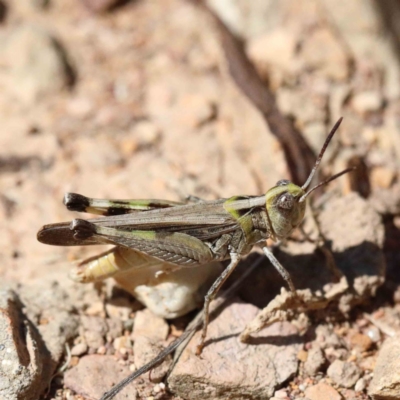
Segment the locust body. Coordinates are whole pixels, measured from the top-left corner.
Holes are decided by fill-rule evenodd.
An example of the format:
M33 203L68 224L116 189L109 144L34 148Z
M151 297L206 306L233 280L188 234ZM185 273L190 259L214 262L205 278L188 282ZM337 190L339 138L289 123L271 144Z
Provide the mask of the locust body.
M203 332L198 348L198 353L202 351L207 329L209 304L241 259L250 252L253 246L270 238L277 241L286 239L301 223L304 217L307 197L318 185L307 192L307 189L329 142L342 120L339 120L328 137L307 182L300 187L287 180L281 180L263 196L235 196L230 198L210 201L198 201L192 204L185 204L160 200L109 200L91 199L77 194L67 193L63 201L69 210L99 214L103 217L88 220L76 219L69 223L46 225L38 233L38 240L47 244L70 246L76 245L112 244L128 250L122 250L125 256L116 261L116 251L105 254L84 264L77 277L82 281L94 280L139 267L145 268L158 263L185 268L201 267L213 262L230 259L230 263L211 287L205 297ZM295 288L288 273L268 249L265 245L264 252L295 294ZM322 183L324 184L346 172L346 170Z
M126 247L116 246L110 250L83 261L70 271L70 277L77 282L86 283L100 281L112 276L118 285L134 296L156 315L168 319L180 317L201 306L208 288L224 269L222 263L216 262L205 264L198 268L182 268L176 265L162 261Z

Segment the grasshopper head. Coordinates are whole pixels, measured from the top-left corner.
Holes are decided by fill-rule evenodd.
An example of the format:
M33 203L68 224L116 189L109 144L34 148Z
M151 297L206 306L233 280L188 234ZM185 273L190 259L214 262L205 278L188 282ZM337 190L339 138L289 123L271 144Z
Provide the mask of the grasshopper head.
M300 225L304 217L306 205L305 199L317 188L328 183L342 175L354 169L355 168L349 168L337 174L318 184L307 191L307 189L310 184L321 161L323 155L328 145L334 134L340 125L342 117L336 123L329 134L321 150L313 168L308 178L302 187L298 186L287 180L281 180L272 188L266 194L266 209L270 225L272 229L272 234L278 239L283 239L289 236L292 231Z
M277 239L282 239L288 236L302 221L304 217L306 205L305 201L300 201L305 194L305 190L298 186L288 180L279 180L277 184L266 193L266 206L268 218L274 234Z

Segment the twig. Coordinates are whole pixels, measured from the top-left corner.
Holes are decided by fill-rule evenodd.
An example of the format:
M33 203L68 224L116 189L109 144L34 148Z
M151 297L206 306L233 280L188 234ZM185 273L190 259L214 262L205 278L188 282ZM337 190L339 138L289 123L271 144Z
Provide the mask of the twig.
M69 345L66 342L65 347L67 357L66 360L63 365L58 368L56 372L52 375L48 385L47 388L46 392L44 396L46 399L49 394L51 388L51 384L54 378L59 375L61 374L69 367L71 360L72 357Z
M203 0L188 0L193 4L199 7L209 15L212 19L220 40L225 56L227 67L231 77L241 91L261 113L265 119L269 127L271 132L279 141L283 149L292 181L299 184L305 182L314 164L315 156L311 148L307 143L300 131L296 129L292 121L284 116L278 108L274 94L260 77L255 67L248 57L241 42L228 28L216 14Z

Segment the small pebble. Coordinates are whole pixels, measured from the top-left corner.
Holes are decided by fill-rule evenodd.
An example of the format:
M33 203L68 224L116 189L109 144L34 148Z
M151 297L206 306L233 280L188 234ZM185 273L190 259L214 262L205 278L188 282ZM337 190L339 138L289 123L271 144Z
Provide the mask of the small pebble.
M273 397L269 400L289 400L291 399L287 396L283 397L274 397L276 396Z
M351 346L363 352L368 351L371 347L373 343L370 337L364 334L360 333L353 333L355 334L351 335L350 340Z
M160 137L161 133L160 129L154 123L147 121L143 121L137 123L134 128L134 132L138 137L140 141L141 145L147 146L156 144Z
M349 357L348 357L346 361L349 362L355 362L357 359L358 357L357 352L354 348L351 353Z
M297 353L297 357L301 362L305 362L307 360L308 352L304 350L300 350L298 354Z
M355 386L355 390L356 392L360 392L365 390L367 386L367 382L366 382L365 378L361 378L356 382Z
M375 368L377 356L377 353L371 356L367 357L366 357L360 360L359 364L362 369L365 370L373 371Z
M157 394L161 391L159 387L157 385L153 388L153 392L156 394Z
M308 385L302 384L301 383L298 387L299 390L303 392L306 390L307 386Z
M160 341L165 340L168 335L169 330L169 326L165 320L161 317L157 316L148 309L136 312L133 329L131 336L133 340L140 336L145 336Z
M368 112L377 111L381 108L383 100L381 94L375 91L362 92L355 95L352 99L351 103L354 110L360 114L364 114Z
M376 167L372 169L370 173L370 177L371 183L373 187L385 188L389 188L392 184L396 176L396 172L392 169L386 168L388 167Z
M369 338L375 343L379 342L382 339L380 331L377 327L373 326L371 326L366 332Z
M88 349L88 348L87 344L82 342L83 343L79 343L73 346L71 350L71 355L74 356L80 356L86 353Z
M308 388L305 392L305 396L311 400L341 400L342 396L331 386L325 383L321 382L317 384Z
M275 397L279 399L284 399L288 398L287 391L284 389L280 389L282 390L275 391L274 396Z
M74 394L69 390L68 389L64 389L64 393L63 393L66 399L67 400L76 400L76 398Z
M156 394L160 393L164 391L165 391L165 384L161 382L161 383L158 384L154 386L153 391Z
M69 367L71 368L77 365L78 365L80 358L76 356L72 356L70 361L69 363Z
M85 311L85 314L91 316L96 316L105 317L104 306L102 302L95 302L89 306Z
M340 360L336 360L328 367L327 374L336 384L346 388L350 388L354 386L357 381L360 377L362 370L355 364L351 362L345 362Z
M363 318L356 320L356 322L357 326L361 328L363 328L369 325L369 321L367 319Z
M317 345L315 345L309 350L307 359L304 364L304 368L306 373L311 376L313 376L317 374L317 373L321 371L326 363L326 359L324 353L321 348Z
M130 300L128 300L124 298L119 298L121 299L114 300L112 304L111 302L105 304L105 308L107 313L109 317L117 318L123 321L127 321L129 318L132 311L131 305L129 301Z
M345 359L347 358L349 353L347 349L343 348L339 348L337 349L330 347L328 348L326 348L324 352L329 361L332 361L336 359Z
M113 342L114 349L120 351L126 349L131 349L132 347L132 342L130 338L131 337L125 336L119 336L121 337L117 337Z

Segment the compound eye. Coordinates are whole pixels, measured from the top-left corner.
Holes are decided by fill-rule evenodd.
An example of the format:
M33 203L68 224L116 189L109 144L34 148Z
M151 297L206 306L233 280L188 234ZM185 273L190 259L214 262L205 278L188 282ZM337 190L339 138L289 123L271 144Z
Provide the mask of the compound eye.
M292 195L288 193L285 193L280 196L277 203L278 207L284 209L292 209L294 204L294 199Z
M290 181L286 179L281 179L283 180L279 180L276 184L276 186L284 186L289 184L290 182Z

